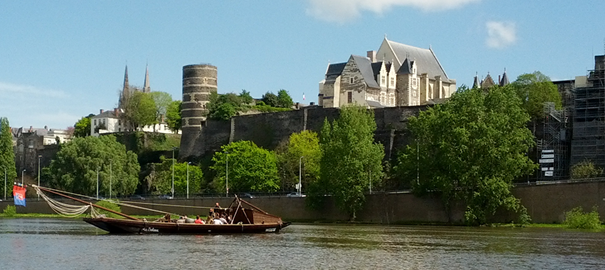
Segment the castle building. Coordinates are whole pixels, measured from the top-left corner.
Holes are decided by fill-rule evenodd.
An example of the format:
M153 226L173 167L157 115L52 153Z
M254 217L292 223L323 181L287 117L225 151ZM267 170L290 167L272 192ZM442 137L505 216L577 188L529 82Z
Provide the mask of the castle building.
M319 84L318 105L325 107L340 107L350 103L375 108L379 107L414 106L440 102L444 99L449 98L456 90L456 80L449 79L445 71L431 48L424 49L391 41L385 37L378 51L368 51L366 57L351 54L347 62L332 64L328 65L324 79Z
M491 87L496 85L497 84L496 83L488 72L487 76L483 79L480 82L478 76L479 75L475 75L473 84L472 88L475 88L488 89ZM502 86L504 86L510 84L505 68L503 75L498 77L498 80L497 85Z

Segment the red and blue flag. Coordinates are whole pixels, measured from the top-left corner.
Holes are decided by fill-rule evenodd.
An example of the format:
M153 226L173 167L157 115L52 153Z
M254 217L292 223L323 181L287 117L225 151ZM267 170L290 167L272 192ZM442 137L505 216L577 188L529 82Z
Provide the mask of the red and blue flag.
M15 185L14 184L13 190L14 204L17 205L26 206L25 193L26 195L26 188L21 186Z

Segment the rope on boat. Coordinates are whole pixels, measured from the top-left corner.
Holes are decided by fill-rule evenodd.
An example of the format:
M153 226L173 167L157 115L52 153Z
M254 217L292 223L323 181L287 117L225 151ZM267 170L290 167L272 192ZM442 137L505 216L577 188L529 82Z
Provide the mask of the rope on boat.
M90 208L92 208L91 205L75 206L76 205L67 204L57 201L47 196L36 186L34 186L37 193L41 197L46 201L53 211L62 216L71 217L75 217L86 212Z

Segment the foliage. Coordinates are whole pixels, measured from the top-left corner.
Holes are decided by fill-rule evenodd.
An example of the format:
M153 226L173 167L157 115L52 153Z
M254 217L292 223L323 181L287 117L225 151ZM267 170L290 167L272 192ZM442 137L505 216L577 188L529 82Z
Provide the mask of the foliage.
M251 96L249 91L247 91L244 89L242 89L242 91L239 96L240 100L243 104L252 104L254 101L253 97Z
M96 203L98 205L107 208L116 212L121 212L121 210L120 206L113 201L111 200L103 200ZM115 218L122 218L122 216L113 213L102 209L96 208L100 214L102 214L108 217Z
M123 116L126 121L136 130L143 126L152 124L156 123L156 105L154 100L151 94L139 91L135 91L129 98L124 111Z
M522 102L522 106L530 115L531 119L540 119L544 118L544 102L553 102L556 109L561 109L562 106L562 102L560 94L556 85L551 82L549 77L536 70L535 72L520 75L515 82L512 83L512 87L514 88L516 93Z
M2 117L0 120L0 174L3 178L6 174L6 180L7 178L10 184L17 177L15 159L15 154L13 150L12 137L11 129L8 118ZM0 196L4 194L12 194L12 184L6 185L6 190L4 190L5 186L0 184L0 189L1 191Z
M597 229L601 228L601 223L599 215L595 206L591 212L585 213L581 207L577 207L565 213L565 218L564 223L568 228L581 229Z
M381 163L384 157L384 147L379 143L374 142L374 132L376 128L373 111L364 108L360 106L349 106L341 109L340 116L330 124L326 118L320 136L320 145L322 153L320 161L320 176L319 181L309 187L308 193L311 204L320 205L325 194L332 194L338 207L349 215L353 221L358 211L362 208L365 201L364 192L369 189L370 179L378 184L382 178L382 167Z
M44 178L49 179L51 187L67 191L88 195L96 195L97 179L97 171L99 182L99 193L109 197L110 183L112 190L112 196L123 196L132 194L137 189L140 167L137 161L137 155L131 151L126 151L125 146L117 142L113 135L108 136L76 138L69 142L64 144L51 162L50 166L43 169Z
M187 193L187 172L189 175L189 193L192 194L198 193L201 189L203 174L201 168L195 164L179 163L174 159L165 159L163 156L160 163L153 164L153 170L146 178L147 181L150 187L150 191L154 194L171 194L172 188L172 166L174 161L174 182L175 194L184 197Z
M3 211L3 216L6 217L13 217L15 216L17 212L16 210L16 206L12 205L7 205L5 209Z
M299 181L300 176L304 188L308 187L309 183L315 183L319 178L319 172L321 156L321 150L319 144L319 139L317 133L306 130L299 133L293 133L285 145L277 151L279 175L282 179L282 188L289 190L294 190ZM303 172L299 175L299 169Z
M274 107L264 104L265 103L261 101L260 104L255 105L253 108L254 109L258 111L266 113L271 112L277 112L290 111L293 109L289 108L284 108Z
M590 178L597 177L603 174L603 168L596 166L593 162L588 160L584 160L576 164L571 167L571 178L573 179L577 179Z
M279 103L277 95L271 92L268 92L263 95L261 100L267 105L271 106L272 107L279 107Z
M173 132L178 133L178 132L182 127L181 110L182 106L182 102L180 100L176 100L171 102L167 109L166 114L166 121L168 126Z
M525 154L534 145L532 133L525 127L530 117L521 107L521 102L511 87L499 87L495 86L487 92L477 89L460 88L447 103L435 106L409 119L408 127L415 140L400 153L396 169L399 174L412 183L414 193L420 195L435 194L441 197L443 203L449 213L453 202L460 200L467 205L465 216L468 223L483 224L501 206L523 213L524 208L511 193L512 181L520 176L529 174L538 167Z
M215 189L220 192L225 192L227 167L228 167L228 189L232 193L252 191L261 192L273 192L279 189L276 160L276 156L273 152L259 147L251 141L238 141L222 146L222 152L216 152L211 160L215 163L210 168L215 171L216 175L214 182Z
M88 116L84 117L83 117L75 123L73 135L76 137L83 137L90 136L91 134L91 118L95 115L93 114L89 114Z
M160 122L162 116L166 116L168 108L172 103L173 101L171 95L165 92L158 91L154 91L149 93L154 101L155 105L156 112L155 115L157 121Z
M293 103L292 99L286 90L282 89L278 91L277 98L277 106L275 107L286 108L290 108L292 107L294 103Z
M229 120L233 116L237 115L237 112L242 110L242 99L237 95L233 93L222 94L212 93L210 97L210 102L206 105L209 111L208 118L212 119L221 120Z

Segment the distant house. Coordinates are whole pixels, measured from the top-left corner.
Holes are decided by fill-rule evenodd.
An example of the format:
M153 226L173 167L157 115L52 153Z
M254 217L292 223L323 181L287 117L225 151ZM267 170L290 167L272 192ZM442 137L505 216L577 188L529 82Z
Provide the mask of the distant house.
M452 93L456 91L456 81L448 77L431 48L423 49L391 41L385 38L378 51L367 51L367 57L352 54L347 62L332 64L328 65L324 78L319 85L318 105L325 107L339 107L349 104L358 104L363 106L372 107L413 106L437 102L450 97Z
M30 126L28 129L20 128L12 128L13 135L16 140L16 144L14 148L16 164L20 175L23 169L30 175L37 175L36 171L40 162L47 165L50 161L50 158L54 156L59 149L57 143L64 143L70 141L71 137L67 130L55 129L49 129L48 127L40 128L34 128Z
M113 110L106 110L101 109L99 114L91 117L91 136L98 136L101 134L114 133L127 131L127 127L124 123L120 116L121 110L117 108ZM139 131L147 132L166 133L173 133L165 122L162 116L160 123L152 125L147 125L142 127Z

